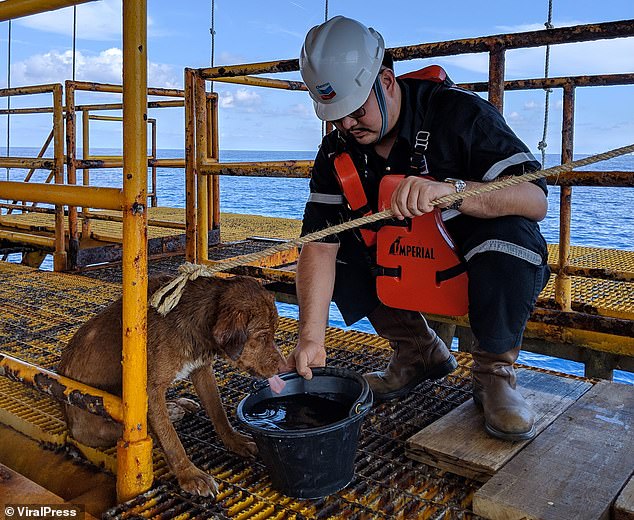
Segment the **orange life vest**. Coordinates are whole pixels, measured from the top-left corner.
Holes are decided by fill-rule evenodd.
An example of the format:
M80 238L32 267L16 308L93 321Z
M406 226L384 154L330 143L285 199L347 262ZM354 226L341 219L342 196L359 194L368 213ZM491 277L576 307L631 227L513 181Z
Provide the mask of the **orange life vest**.
M386 221L377 234L377 255L378 275L376 280L378 297L386 306L435 314L451 316L462 316L468 313L468 281L466 266L459 256L455 245L443 223L440 209L436 208L431 212L411 219ZM390 208L392 192L405 176L401 175L386 175L381 182L379 192L379 211Z
M465 265L461 261L455 246L443 224L439 208L429 213L410 220L382 223L378 232L371 229L359 229L366 247L377 247L377 263L378 267L377 286L378 297L384 304L392 307L444 315L465 315L468 311L467 286L468 282ZM358 172L349 154L343 151L335 157L334 162L336 177L350 209L365 216L372 213ZM438 83L451 83L443 69L435 64L399 77L434 81ZM381 182L379 192L379 210L390 208L391 194L405 175L386 175ZM412 167L416 172L427 169L423 153L426 147L426 140L419 154L415 151L412 157Z

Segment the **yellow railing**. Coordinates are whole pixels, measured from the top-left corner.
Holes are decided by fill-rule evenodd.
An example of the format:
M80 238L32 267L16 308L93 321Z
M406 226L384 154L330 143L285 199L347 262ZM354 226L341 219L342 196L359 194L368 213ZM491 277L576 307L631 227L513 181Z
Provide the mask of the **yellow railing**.
M4 90L0 94L13 95L46 91L53 92L55 154L54 165L56 185L0 182L0 197L10 199L56 204L56 224L63 221L62 204L103 209L118 209L123 211L123 387L121 403L121 416L123 424L123 436L117 447L117 494L119 500L127 500L148 489L152 482L152 444L147 425L147 355L146 351L147 315L147 230L146 213L147 159L146 155L147 129L147 7L145 0L123 0L123 31L126 36L123 43L123 87L115 86L113 90L123 93L123 168L126 173L123 177L123 190L63 185L63 141L61 85ZM0 21L81 3L77 1L45 0L8 0L0 3ZM67 89L67 139L69 184L75 184L74 145L74 90L82 87L76 84ZM61 262L61 252L56 249L56 269Z

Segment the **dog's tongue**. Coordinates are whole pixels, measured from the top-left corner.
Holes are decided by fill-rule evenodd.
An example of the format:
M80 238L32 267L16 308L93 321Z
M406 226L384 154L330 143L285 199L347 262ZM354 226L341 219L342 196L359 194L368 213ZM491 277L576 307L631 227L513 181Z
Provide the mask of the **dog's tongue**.
M271 389L273 393L279 394L284 388L286 386L286 382L283 380L277 375L274 376L268 379L269 384Z

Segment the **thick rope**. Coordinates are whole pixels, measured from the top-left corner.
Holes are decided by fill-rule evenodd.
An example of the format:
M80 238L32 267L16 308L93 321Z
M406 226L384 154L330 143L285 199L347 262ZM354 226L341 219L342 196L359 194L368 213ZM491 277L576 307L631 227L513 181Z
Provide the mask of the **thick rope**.
M76 73L76 46L77 24L77 7L75 4L73 7L73 24L72 47L72 80L75 81Z
M334 234L393 217L393 211L389 209L383 211L346 222L279 244L261 251L249 254L230 260L218 262L216 265L210 266L186 263L179 267L180 274L177 278L154 293L150 302L162 315L169 313L179 302L184 286L188 280L193 280L201 276L212 276L216 273L229 270L270 256L276 253L292 249ZM433 206L450 203L460 199L464 199L542 178L559 175L577 168L614 158L625 154L634 152L634 144L619 148L554 167L496 181L486 183L473 190L447 195L432 201Z
M552 90L551 88L545 87L545 101L544 120L542 138L537 147L541 153L541 160L542 168L546 167L545 166L547 142L547 135L549 116L549 101ZM550 46L547 44L545 54L545 70L544 74L545 80L549 78ZM553 4L552 0L549 0L548 11L548 18L544 25L549 30L555 28L552 24L552 10Z
M211 0L211 12L210 29L209 29L211 37L210 46L211 44L210 53L210 65L213 69L215 62L215 37L216 33L215 26L215 0ZM214 82L211 82L210 90L214 93Z

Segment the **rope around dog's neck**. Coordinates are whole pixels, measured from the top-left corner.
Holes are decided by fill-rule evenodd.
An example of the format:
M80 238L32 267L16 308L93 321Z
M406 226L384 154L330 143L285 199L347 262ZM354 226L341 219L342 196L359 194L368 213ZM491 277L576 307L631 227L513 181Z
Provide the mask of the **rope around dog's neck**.
M330 235L359 227L366 224L393 217L393 211L389 209L383 211L346 222L274 246L261 251L241 256L232 260L223 261L213 266L208 266L189 263L182 264L179 268L180 274L173 280L155 292L150 301L151 305L156 308L160 314L164 315L168 313L178 304L187 280L194 280L200 276L212 276L216 273L232 269L305 244L322 239ZM486 193L522 183L552 176L556 176L574 169L606 160L629 153L634 152L634 144L632 144L558 166L496 181L486 183L475 189L445 196L432 201L433 206L448 203Z

